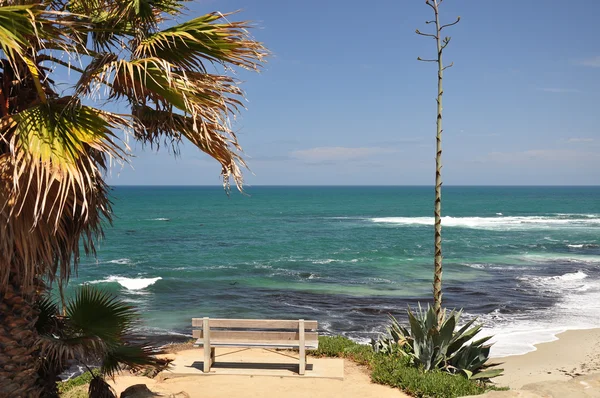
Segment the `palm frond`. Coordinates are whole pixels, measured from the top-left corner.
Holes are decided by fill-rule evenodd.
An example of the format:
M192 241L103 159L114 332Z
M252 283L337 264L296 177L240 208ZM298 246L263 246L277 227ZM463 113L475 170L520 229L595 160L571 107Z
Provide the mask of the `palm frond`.
M33 107L1 120L0 129L0 139L13 148L13 156L15 160L13 180L16 192L23 191L27 192L35 185L34 189L38 194L33 212L41 219L45 214L55 214L55 222L58 223L72 193L77 191L81 196L81 201L75 204L71 210L84 218L90 210L85 188L99 173L98 166L91 161L94 153L99 153L119 159L124 159L123 151L114 142L117 138L112 131L113 127L128 126L128 121L117 115L73 102L73 98L66 97ZM58 195L54 196L53 204L45 199L52 188L58 188ZM22 207L14 210L21 211Z
M94 241L102 235L102 222L111 220L111 205L105 178L109 162L126 158L124 146L116 137L116 131L134 129L137 140L152 144L165 140L177 147L181 140L188 140L221 164L226 188L232 177L240 190L243 182L241 168L245 166L237 139L230 122L243 106L244 97L238 81L227 75L230 66L258 70L268 51L248 35L248 22L229 22L226 15L212 13L163 30L158 29L161 22L180 13L186 0L44 0L0 1L0 291L7 285L10 277L19 278L25 288L41 277L67 281L79 262L81 245L86 253L95 253ZM121 100L131 106L132 113L122 116L81 104L85 96L97 102ZM82 74L76 86L61 87L53 82L57 64ZM223 74L209 74L204 67L206 62L222 65Z
M72 264L78 265L80 238L84 238L83 245L86 252L94 252L94 239L102 234L100 218L111 219L110 204L107 197L107 188L101 177L107 167L107 157L123 159L124 155L117 145L112 130L127 123L122 117L76 103L69 97L49 101L16 114L0 119L0 145L8 151L0 155L0 173L2 177L0 187L0 246L0 262L7 264L18 259L23 263L16 268L25 285L32 284L34 276L46 275L51 282L59 270L61 279L68 280ZM0 270L0 284L7 281L11 268L2 266Z
M88 285L79 288L74 297L68 303L66 310L66 314L72 327L80 335L96 337L104 342L109 346L115 345L119 345L123 336L129 333L138 316L134 308L120 301L114 296L107 292L96 289Z
M45 49L47 44L54 48L59 48L65 51L72 51L75 44L79 43L77 32L81 30L85 31L89 26L86 21L70 13L50 10L45 8L44 4L37 2L33 2L29 4L8 6L0 6L0 49L14 69L18 70L18 61L33 49L40 50Z
M22 58L25 55L26 49L30 45L29 40L36 35L36 27L34 21L34 14L37 7L33 5L4 6L0 7L0 48L11 64L15 65L17 60Z
M268 53L264 46L250 37L248 32L249 22L228 22L226 17L232 14L211 13L153 34L139 43L132 54L137 58L159 58L185 69L206 72L204 62L208 61L226 65L233 65L247 69L258 70Z
M59 312L57 304L49 297L43 297L36 303L36 307L38 311L38 318L36 322L36 329L39 334L51 333L54 330L58 328L58 323L57 316Z
M117 398L116 394L112 387L100 376L94 376L90 383L88 390L88 396L91 398Z
M157 353L150 345L135 345L121 344L110 349L103 358L100 370L101 374L111 378L124 367L136 372L143 369L155 368L160 371L168 366L168 363L155 357Z
M243 94L234 80L229 77L197 72L182 72L174 65L156 58L140 59L129 61L116 59L110 55L101 55L92 61L78 83L78 92L82 94L92 94L99 91L104 84L112 91L108 98L119 99L127 99L133 106L135 115L144 129L136 129L136 137L144 142L158 143L161 139L160 135L164 133L166 137L187 138L200 149L221 163L225 186L228 187L229 179L233 178L239 189L242 184L242 174L239 166L246 166L238 152L240 148L235 135L230 126L229 117L237 113L243 105L241 99ZM147 104L153 104L156 111L152 112ZM173 108L177 109L180 113L173 112Z
M138 126L135 130L135 136L139 141L159 145L162 140L170 141L174 148L177 148L177 143L185 138L194 145L220 163L222 168L223 181L226 187L231 177L240 188L243 180L241 168L248 168L240 153L241 149L233 132L224 128L222 124L201 120L198 124L192 117L161 110L155 110L147 106L139 106L134 108L133 113L137 119Z

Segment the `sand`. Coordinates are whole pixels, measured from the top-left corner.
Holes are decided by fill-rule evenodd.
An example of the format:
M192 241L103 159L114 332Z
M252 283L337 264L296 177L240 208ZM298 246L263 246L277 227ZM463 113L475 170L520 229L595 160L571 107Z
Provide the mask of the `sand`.
M332 359L343 362L343 380L340 380L336 366L329 367L337 370L328 376L326 369L320 375L315 373L314 377L259 375L246 375L219 373L231 371L224 368L211 375L179 376L169 375L152 379L130 376L119 376L113 385L118 393L135 384L145 384L159 397L223 397L227 398L244 397L278 397L287 398L306 397L389 398L408 397L399 390L371 383L367 370L348 360ZM536 345L536 351L523 355L500 358L495 360L503 362L504 376L493 379L498 385L511 387L511 391L489 393L483 396L494 397L552 397L556 398L569 397L600 397L600 329L568 331L559 335L557 341ZM248 363L259 362L267 358L265 353L257 350L251 350L238 354ZM184 350L171 355L181 358L199 355L197 351ZM312 360L316 369L325 369Z
M314 366L313 371L307 370L306 376L300 376L285 367L272 369L268 367L261 367L256 364L267 363L276 364L297 363L297 359L288 359L280 354L274 354L266 350L254 349L220 357L217 350L217 363L212 374L206 375L192 367L194 357L198 361L202 360L201 349L180 351L172 355L180 363L173 368L174 372L163 372L156 379L134 376L118 376L112 384L118 394L130 386L137 384L145 384L158 397L180 397L201 398L215 397L235 398L240 397L325 398L334 397L357 398L398 398L409 397L397 389L372 383L366 369L348 360L336 358L315 359L309 357L308 363ZM187 372L179 371L180 367L188 368ZM231 366L236 363L241 366Z
M533 383L555 381L567 381L577 376L595 373L600 373L600 329L566 331L558 335L558 340L537 345L535 351L523 355L500 358L496 360L504 363L501 367L505 369L505 375L494 379L499 384L508 386L514 389L518 389L527 384Z

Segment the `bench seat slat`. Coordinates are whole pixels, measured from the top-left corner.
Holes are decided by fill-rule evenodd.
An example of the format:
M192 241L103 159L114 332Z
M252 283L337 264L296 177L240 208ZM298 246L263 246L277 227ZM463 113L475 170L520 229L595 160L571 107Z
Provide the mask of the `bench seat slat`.
M252 329L299 329L299 320L281 320L259 319L211 319L208 320L210 328L229 328L233 329L237 328L241 329L245 328ZM305 330L316 330L318 323L316 320L305 320ZM192 318L192 327L202 328L203 318Z
M210 338L211 344L213 341L228 342L226 341L234 342L241 341L249 343L263 343L268 344L272 341L282 341L290 343L294 342L298 344L300 336L298 331L288 332L262 331L248 331L226 330L216 330L210 329ZM318 332L306 332L305 337L307 344L313 343L318 341ZM201 340L204 336L203 330L193 330L193 337Z
M291 342L284 341L276 342L278 341L262 342L253 343L233 342L225 342L215 341L211 340L210 344L212 348L213 347L239 347L246 348L244 347L253 348L274 348L289 349L298 348L298 343L294 344ZM307 341L306 348L309 349L318 349L318 343L309 344ZM203 341L204 340L200 339L195 342L194 346L203 346Z

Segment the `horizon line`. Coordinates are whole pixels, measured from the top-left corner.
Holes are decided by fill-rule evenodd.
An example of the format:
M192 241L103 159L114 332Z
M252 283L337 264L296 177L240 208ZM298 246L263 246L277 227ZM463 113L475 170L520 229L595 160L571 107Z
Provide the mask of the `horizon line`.
M263 187L328 187L332 188L339 187L425 187L434 188L435 184L346 184L335 184L331 185L319 184L262 184L252 185L248 184L243 186L244 188ZM442 187L600 187L600 184L539 184L446 184ZM223 188L223 184L107 184L111 187L208 187ZM234 185L231 190L235 189Z

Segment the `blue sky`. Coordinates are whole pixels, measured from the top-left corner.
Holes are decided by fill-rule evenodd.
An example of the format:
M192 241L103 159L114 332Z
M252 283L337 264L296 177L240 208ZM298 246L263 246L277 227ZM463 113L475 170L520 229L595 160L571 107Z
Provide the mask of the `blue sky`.
M430 185L434 182L436 64L417 62L416 57L432 57L435 51L433 39L417 36L413 30L427 31L424 21L431 18L431 9L420 0L327 1L235 0L191 2L189 17L212 11L244 10L232 18L256 21L253 35L274 53L261 74L239 72L248 99L247 108L234 124L251 169L245 178L248 185L388 185ZM528 0L445 0L441 9L443 21L450 22L460 14L461 22L447 31L453 40L445 52L445 61L455 65L446 71L444 83L444 184L463 185L501 185L600 184L600 47L597 24L600 1ZM183 146L181 156L175 159L165 150L156 152L136 146L132 166L114 168L108 181L113 184L165 184L206 185L219 184L219 165L188 144Z

